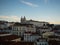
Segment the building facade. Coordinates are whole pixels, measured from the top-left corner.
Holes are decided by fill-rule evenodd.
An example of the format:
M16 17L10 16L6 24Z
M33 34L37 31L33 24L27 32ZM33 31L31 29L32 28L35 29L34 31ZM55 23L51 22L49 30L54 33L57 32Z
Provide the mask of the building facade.
M24 32L36 32L36 31L35 27L31 24L26 24L16 23L12 26L12 29L11 33L14 33L12 34L23 36Z

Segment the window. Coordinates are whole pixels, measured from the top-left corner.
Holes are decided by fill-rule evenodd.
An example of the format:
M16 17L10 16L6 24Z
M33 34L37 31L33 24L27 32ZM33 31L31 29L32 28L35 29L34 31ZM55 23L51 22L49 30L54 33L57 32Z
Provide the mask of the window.
M25 30L27 28L23 27L22 30Z
M44 44L45 43L41 44L44 45Z
M40 45L41 45L41 44L40 43Z
M38 38L37 41L38 42L39 42Z
M13 34L18 35L18 32L14 32Z
M18 28L17 26L17 30L18 32Z
M45 43L45 45L48 45L48 43Z

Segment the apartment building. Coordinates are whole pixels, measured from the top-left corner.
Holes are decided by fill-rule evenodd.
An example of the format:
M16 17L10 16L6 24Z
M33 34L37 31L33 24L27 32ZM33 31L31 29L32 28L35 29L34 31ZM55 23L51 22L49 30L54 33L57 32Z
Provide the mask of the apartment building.
M15 35L23 36L24 32L36 32L36 30L33 24L24 24L20 23L16 23L12 26L12 30L11 33Z
M47 39L43 38L40 38L36 40L35 45L49 45Z
M37 34L33 32L25 32L24 35L24 41L29 42L34 42L39 38L40 38L42 37Z

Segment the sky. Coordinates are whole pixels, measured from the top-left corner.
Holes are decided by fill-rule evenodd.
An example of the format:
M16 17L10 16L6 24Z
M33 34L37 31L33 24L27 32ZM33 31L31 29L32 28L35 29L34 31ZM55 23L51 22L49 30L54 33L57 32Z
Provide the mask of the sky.
M0 0L0 20L12 21L10 22L14 21L15 22L19 22L21 17L24 17L25 16L27 20L31 19L39 21L43 21L48 22L52 24L60 24L60 0Z

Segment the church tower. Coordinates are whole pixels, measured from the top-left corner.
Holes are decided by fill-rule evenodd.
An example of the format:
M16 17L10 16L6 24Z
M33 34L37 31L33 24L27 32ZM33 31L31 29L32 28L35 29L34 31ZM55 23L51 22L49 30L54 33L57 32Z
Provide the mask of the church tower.
M21 23L23 19L21 15Z
M26 17L24 15L24 22L26 22Z
M26 21L25 15L23 18L21 16L21 23L25 23Z

